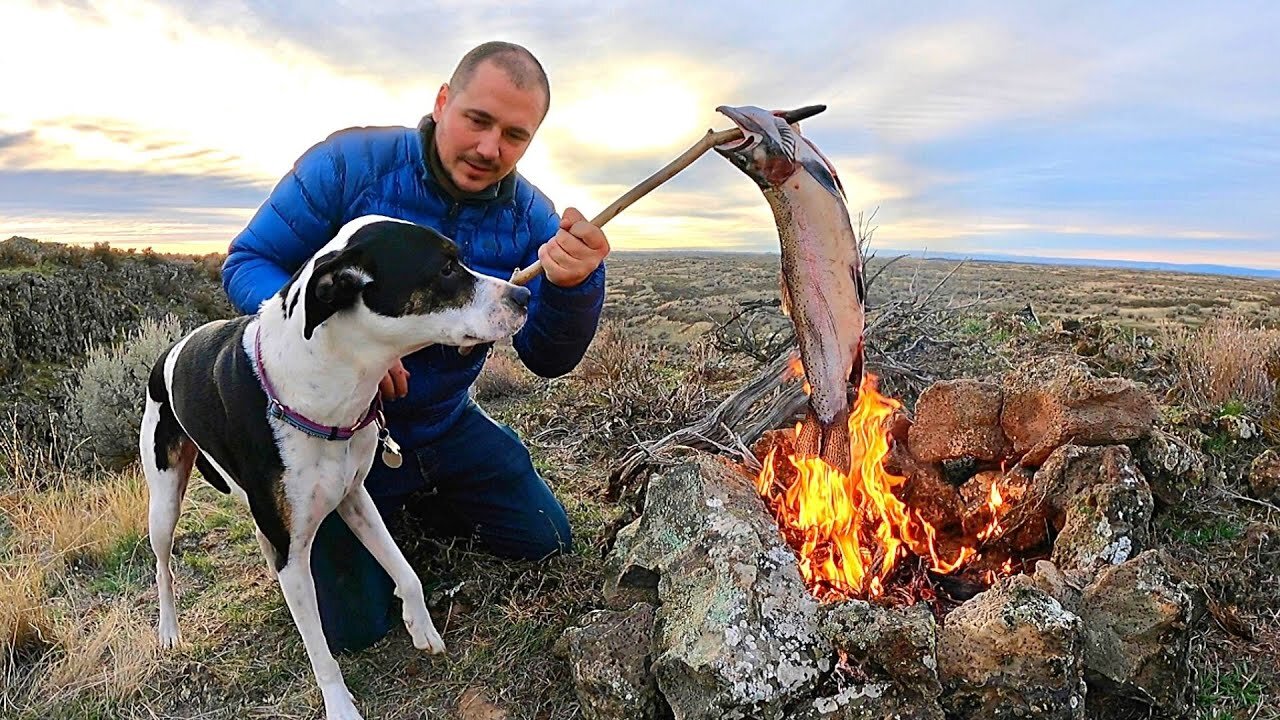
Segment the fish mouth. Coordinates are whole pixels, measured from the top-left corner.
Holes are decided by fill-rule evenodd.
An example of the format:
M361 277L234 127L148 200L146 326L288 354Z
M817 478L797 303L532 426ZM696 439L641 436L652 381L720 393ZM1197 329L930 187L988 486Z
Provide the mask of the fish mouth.
M715 109L726 116L744 134L740 140L731 140L716 146L715 149L722 154L744 153L760 143L764 138L766 133L759 121L759 113L768 113L760 108L752 106L737 107L722 105Z
M781 187L796 171L797 134L784 119L774 113L755 106L734 107L723 105L715 108L732 121L743 134L742 140L732 140L715 147L716 151L746 174L763 190Z

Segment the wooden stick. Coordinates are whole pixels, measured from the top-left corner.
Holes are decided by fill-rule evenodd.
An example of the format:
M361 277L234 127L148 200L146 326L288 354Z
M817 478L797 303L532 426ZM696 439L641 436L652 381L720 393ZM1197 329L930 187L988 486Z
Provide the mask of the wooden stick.
M669 180L696 160L707 151L719 145L744 138L741 129L736 128L720 131L708 131L700 140L678 157L621 196L591 221L596 227L601 227L639 199ZM818 114L826 109L826 105L810 105L782 113L781 117L789 123L795 123ZM536 261L530 267L516 271L510 282L519 285L526 285L542 272L540 261Z

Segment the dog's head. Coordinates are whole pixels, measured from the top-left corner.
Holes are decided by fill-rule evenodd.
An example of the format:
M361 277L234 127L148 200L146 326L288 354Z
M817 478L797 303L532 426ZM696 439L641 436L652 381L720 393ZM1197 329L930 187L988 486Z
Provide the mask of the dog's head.
M309 340L321 324L350 320L359 323L367 334L406 352L431 344L466 346L495 341L518 331L526 319L530 290L473 271L462 263L457 246L442 234L422 226L376 215L353 220L280 291L286 317L303 310L303 336Z

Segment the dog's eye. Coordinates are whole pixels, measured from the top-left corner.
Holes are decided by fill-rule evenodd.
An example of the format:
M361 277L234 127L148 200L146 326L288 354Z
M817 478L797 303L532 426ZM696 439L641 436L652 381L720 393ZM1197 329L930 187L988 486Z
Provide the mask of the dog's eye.
M453 276L456 270L456 262L449 262L441 271L441 276L447 278Z

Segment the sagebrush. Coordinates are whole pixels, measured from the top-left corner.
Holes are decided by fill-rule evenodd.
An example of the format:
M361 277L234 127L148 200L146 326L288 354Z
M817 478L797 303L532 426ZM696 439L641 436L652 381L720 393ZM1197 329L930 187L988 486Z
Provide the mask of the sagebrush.
M126 466L136 458L141 419L145 403L147 379L153 365L164 350L183 335L184 330L176 316L168 315L160 319L145 319L136 330L122 341L109 346L90 346L85 362L74 379L70 394L72 419L82 433L83 447L106 467L116 469Z

